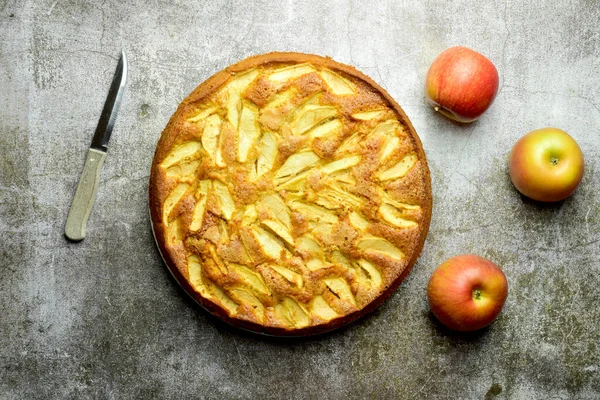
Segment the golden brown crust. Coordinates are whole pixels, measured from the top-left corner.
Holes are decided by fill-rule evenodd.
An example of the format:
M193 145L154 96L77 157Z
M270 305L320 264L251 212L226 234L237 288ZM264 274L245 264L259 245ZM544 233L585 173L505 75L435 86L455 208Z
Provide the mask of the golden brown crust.
M325 332L347 324L372 311L395 291L417 260L427 235L432 209L432 201L429 171L422 145L408 118L398 104L377 84L353 67L338 63L329 58L297 53L269 53L248 58L217 73L197 87L178 107L159 139L151 169L149 192L149 203L153 228L159 249L167 265L180 285L202 306L221 319L237 327L271 335L301 336ZM410 257L397 262L376 252L365 254L350 245L357 237L346 212L337 212L340 221L332 238L332 246L341 250L354 261L360 259L377 265L381 270L385 286L375 292L363 292L353 276L337 263L328 268L309 271L299 257L287 261L287 267L308 277L304 291L293 287L259 260L247 261L272 290L277 290L276 296L252 292L252 298L261 301L257 306L273 309L283 297L290 296L305 308L310 300L311 290L318 291L323 279L340 276L351 283L352 293L364 306L356 307L333 295L333 291L321 291L327 303L336 310L338 316L327 321L312 316L310 324L297 327L283 326L273 312L265 313L262 321L256 319L256 309L240 300L234 315L221 303L201 294L196 286L190 282L188 259L192 251L200 253L211 247L219 257L203 259L203 278L213 279L229 290L235 289L240 277L233 273L228 277L219 272L223 258L228 262L244 265L245 250L256 258L262 251L250 229L231 222L239 232L231 235L227 244L219 243L219 224L223 224L214 196L210 195L206 201L206 218L202 234L169 243L168 235L176 222L163 221L164 202L181 181L169 181L161 164L175 147L187 141L198 140L206 123L203 119L194 125L186 121L196 110L204 108L233 77L258 67L286 66L305 63L333 71L358 87L360 96L335 96L326 91L322 97L325 104L335 104L341 112L343 130L337 139L316 138L311 146L314 152L324 160L335 158L336 150L356 129L376 129L376 123L355 121L347 116L375 104L384 104L387 110L384 115L397 120L404 135L393 150L405 156L414 155L416 160L402 179L381 182L379 189L371 183L378 161L374 158L385 144L376 138L365 141L361 162L353 172L357 181L352 190L367 199L360 210L371 223L363 234L388 240ZM257 201L261 192L273 189L269 182L262 181L254 186L247 184L243 171L237 167L234 146L222 146L221 156L227 168L219 170L202 158L194 177L195 181L215 179L234 183L229 186L236 203L248 204ZM418 221L417 228L396 229L381 221L377 209L382 203L382 196L391 196L395 202L421 206L418 210L405 210L410 219ZM262 109L276 92L262 74L243 96ZM198 196L181 196L171 213L177 215L177 223L189 228ZM295 78L299 98L304 99L324 84L315 72ZM280 143L276 166L280 164L302 144L293 136L281 130L284 144ZM296 238L308 229L307 221L292 212L291 223ZM317 190L321 183L318 176L312 174L306 183ZM236 133L231 128L221 130L222 141Z

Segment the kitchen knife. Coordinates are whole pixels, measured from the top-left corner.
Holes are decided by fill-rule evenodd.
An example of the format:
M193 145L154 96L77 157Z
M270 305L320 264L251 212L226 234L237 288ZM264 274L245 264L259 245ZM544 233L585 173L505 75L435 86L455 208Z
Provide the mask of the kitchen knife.
M107 145L111 135L124 90L128 68L127 58L123 49L120 58L93 138L71 206L65 228L65 236L72 241L79 241L85 239L87 221L94 203L99 182L101 168L107 153Z

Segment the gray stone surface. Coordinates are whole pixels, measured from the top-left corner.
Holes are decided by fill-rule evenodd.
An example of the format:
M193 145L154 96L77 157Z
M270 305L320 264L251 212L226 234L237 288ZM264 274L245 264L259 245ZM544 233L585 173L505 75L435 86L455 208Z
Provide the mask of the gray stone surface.
M281 398L600 399L600 174L596 173L600 158L600 4L593 0L551 1L372 1L332 0L274 1L0 0L0 399L94 398ZM377 80L403 106L423 140L432 172L435 209L425 250L410 276L386 304L368 318L329 335L297 341L281 341L252 336L227 327L193 306L164 269L152 239L146 203L149 168L158 136L180 100L209 75L246 56L274 50L300 51L325 55L353 65ZM504 268L511 287L503 314L488 330L463 336L445 330L430 316L425 289L432 270L447 257L472 252L489 258ZM583 149L587 163L584 179L574 196L556 205L539 205L518 195L507 176L507 157L512 144L527 131L544 126L557 126L571 133ZM481 51L494 61L501 75L501 88L495 104L480 121L466 126L454 124L433 112L423 101L423 79L429 64L441 50L458 43ZM110 146L86 240L76 244L64 240L63 229L70 203L121 47L126 48L131 66L128 85Z

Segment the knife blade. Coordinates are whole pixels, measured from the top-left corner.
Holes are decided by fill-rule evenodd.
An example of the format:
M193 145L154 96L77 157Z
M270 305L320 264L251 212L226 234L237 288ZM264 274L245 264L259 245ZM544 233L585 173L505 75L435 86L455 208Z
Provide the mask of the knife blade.
M100 171L107 154L107 147L113 128L124 90L128 69L128 64L125 51L122 50L114 76L97 126L86 159L69 212L65 227L65 236L72 241L79 241L85 239L87 222L94 203L100 179Z

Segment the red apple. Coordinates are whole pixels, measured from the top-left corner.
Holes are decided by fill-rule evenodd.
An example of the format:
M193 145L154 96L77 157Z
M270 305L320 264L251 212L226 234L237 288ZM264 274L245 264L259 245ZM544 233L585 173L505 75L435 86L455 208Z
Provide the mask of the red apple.
M584 170L584 161L582 152L576 141L567 133L557 128L543 128L529 132L517 141L513 147L509 159L509 172L512 182L519 192L532 199L544 202L552 202L562 200L570 196L577 188L583 176Z
M427 74L425 84L426 97L429 103L433 105L435 110L452 119L461 122L471 122L477 119L490 107L496 96L499 84L499 78L498 73L493 63L483 55L466 47L458 46L447 49L441 53L433 62Z
M435 270L430 279L427 290L428 300L433 314L445 325L452 329L460 331L472 331L480 329L488 325L494 321L502 309L508 294L508 284L504 273L499 267L487 259L474 255L461 255L449 259L444 262Z

